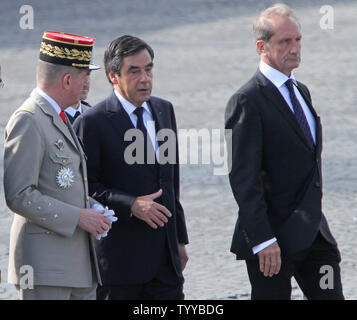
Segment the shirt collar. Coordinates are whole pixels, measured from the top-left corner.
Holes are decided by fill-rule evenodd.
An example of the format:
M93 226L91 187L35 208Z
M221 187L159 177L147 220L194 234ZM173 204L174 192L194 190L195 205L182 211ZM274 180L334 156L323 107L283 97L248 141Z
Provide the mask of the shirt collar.
M69 114L70 116L74 117L77 111L79 111L81 114L82 112L81 102L79 102L78 108L73 108L75 107L71 106L65 109L65 112Z
M54 108L58 115L62 111L61 109L55 100L54 100L42 90L41 89L37 87L36 89L38 94L42 96L45 100L47 100L50 105Z
M135 111L137 107L135 106L130 102L124 98L115 90L114 91L114 92L116 96L129 116ZM151 111L146 101L142 105L142 106L151 116Z
M279 71L275 69L261 60L259 65L259 69L263 74L266 78L267 78L278 88L285 84L285 83L289 78L293 80L294 83L297 87L297 82L295 79L293 72L292 71L290 77L287 77L286 75Z

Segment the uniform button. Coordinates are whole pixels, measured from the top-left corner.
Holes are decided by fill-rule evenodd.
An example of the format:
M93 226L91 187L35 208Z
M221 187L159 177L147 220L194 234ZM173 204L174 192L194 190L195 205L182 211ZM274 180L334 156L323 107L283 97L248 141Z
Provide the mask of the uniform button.
M62 163L65 164L66 164L66 160L62 160Z
M48 231L44 233L47 235L50 235L51 233L52 232Z
M84 181L87 182L88 181L87 177L84 177Z
M319 188L320 186L321 188L321 185L319 181L316 181L315 183L315 187Z
M86 198L88 202L90 198L89 197L88 195Z

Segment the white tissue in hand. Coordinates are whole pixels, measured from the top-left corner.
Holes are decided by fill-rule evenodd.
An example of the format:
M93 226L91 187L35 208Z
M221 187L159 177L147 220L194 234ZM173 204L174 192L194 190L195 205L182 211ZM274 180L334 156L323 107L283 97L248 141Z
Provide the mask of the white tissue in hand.
M94 204L92 207L92 209L99 210L104 210L106 211L102 214L105 216L109 219L111 223L115 222L119 219L113 215L116 213L112 210L108 210L110 209L106 206L105 209L102 205L98 204ZM99 240L102 238L106 237L108 234L109 230L108 230L104 232L104 233L97 236L96 239Z
M95 210L100 210L98 211L102 210L105 210L105 208L100 204L97 203L93 204L91 208Z
M119 219L113 215L116 213L112 210L109 210L107 206L105 209L104 216L108 217L108 218L111 222L115 222Z

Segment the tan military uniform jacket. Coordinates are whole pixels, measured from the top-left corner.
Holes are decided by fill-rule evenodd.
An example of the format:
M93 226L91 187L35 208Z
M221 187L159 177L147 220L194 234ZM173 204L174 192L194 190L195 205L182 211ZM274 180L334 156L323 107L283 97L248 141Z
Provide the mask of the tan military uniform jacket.
M88 197L88 190L85 157L79 142L72 128L64 123L51 105L34 90L29 98L11 117L5 130L4 177L4 188L7 205L15 213L10 235L9 263L8 278L9 283L20 284L24 265L32 266L34 273L34 285L44 285L74 287L91 287L94 279L100 283L100 279L92 237L85 231L77 226L81 208L89 207L94 200Z

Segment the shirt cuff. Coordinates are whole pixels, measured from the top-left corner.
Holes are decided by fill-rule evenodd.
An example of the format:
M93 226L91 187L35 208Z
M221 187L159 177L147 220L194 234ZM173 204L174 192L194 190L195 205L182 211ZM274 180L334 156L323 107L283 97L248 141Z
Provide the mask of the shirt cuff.
M253 250L253 254L256 254L270 245L277 241L277 240L275 237L262 243L258 245L253 247L252 250Z

